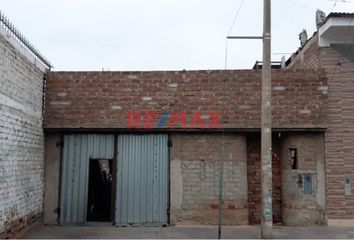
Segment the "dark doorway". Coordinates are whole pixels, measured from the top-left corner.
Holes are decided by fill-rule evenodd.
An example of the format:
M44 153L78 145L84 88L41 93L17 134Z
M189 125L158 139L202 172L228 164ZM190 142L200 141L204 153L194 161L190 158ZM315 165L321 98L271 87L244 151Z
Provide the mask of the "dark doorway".
M111 208L112 184L112 159L90 159L89 166L89 177L88 194L87 217L87 221L96 222L108 222L112 221L111 216L112 209Z

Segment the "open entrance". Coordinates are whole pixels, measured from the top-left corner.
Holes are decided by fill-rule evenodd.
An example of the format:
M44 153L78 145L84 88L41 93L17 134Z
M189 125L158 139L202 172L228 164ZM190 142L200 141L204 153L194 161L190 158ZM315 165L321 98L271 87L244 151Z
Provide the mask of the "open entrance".
M169 163L168 134L123 134L118 136L101 134L70 134L64 136L64 143L61 166L60 207L60 225L105 225L113 223L117 226L164 226L168 224L169 198Z
M108 222L112 221L112 210L111 206L112 194L112 159L90 159L89 164L89 179L88 190L87 213L87 221L94 222Z
M88 221L107 221L113 223L108 212L112 212L111 202L114 203L110 198L111 195L112 177L115 173L112 169L112 160L114 157L114 142L115 136L106 134L68 134L63 136L63 144L61 166L61 171L59 219L60 225L85 225ZM114 175L112 180L116 179Z

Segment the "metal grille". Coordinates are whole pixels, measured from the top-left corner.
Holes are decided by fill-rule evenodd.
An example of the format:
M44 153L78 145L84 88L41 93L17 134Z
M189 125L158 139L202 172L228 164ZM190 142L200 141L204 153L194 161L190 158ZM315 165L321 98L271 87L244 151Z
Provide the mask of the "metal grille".
M41 61L48 67L51 68L52 66L50 62L44 57L40 54L38 50L24 37L20 32L9 20L0 10L0 25L2 25L8 32L10 34L16 38L14 39L17 39L19 43L26 47L31 53Z

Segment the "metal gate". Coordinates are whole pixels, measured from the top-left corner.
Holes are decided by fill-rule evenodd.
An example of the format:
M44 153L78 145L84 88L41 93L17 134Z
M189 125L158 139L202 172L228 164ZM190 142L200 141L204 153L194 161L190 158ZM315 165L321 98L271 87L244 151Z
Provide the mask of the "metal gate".
M160 134L151 134L147 135L118 135L118 164L116 205L115 220L116 226L137 226L141 225L148 226L161 226L167 224L168 198L168 136Z
M62 155L60 203L60 224L64 225L73 224L82 224L86 222L87 208L88 182L88 174L89 158L99 158L112 159L114 155L114 135L79 134L64 135L64 145Z

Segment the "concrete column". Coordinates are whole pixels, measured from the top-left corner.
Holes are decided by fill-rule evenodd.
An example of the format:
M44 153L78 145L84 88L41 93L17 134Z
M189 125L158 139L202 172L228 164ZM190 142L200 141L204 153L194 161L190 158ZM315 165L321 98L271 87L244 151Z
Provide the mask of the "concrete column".
M59 144L61 139L59 134L50 135L50 134L45 136L45 178L44 201L44 224L53 225L57 225L58 223L59 192L60 170L60 160L61 148Z

